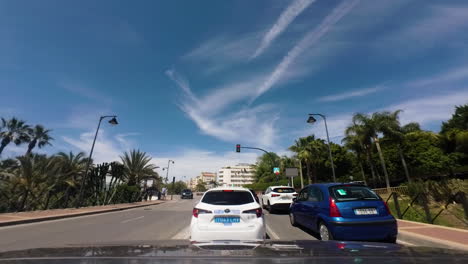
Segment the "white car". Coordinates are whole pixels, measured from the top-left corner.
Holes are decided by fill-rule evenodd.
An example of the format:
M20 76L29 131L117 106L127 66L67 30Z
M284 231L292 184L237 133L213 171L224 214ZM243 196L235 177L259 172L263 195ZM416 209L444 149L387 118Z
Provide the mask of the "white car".
M259 203L256 202L253 195L248 189L237 187L219 187L208 190L203 196L198 204L194 208L190 226L191 234L190 240L198 242L203 241L226 240L235 240L252 241L263 240L266 236L264 219L262 209Z
M270 186L262 195L261 201L262 205L262 208L267 209L271 213L277 210L288 210L292 201L297 195L295 189L289 186Z

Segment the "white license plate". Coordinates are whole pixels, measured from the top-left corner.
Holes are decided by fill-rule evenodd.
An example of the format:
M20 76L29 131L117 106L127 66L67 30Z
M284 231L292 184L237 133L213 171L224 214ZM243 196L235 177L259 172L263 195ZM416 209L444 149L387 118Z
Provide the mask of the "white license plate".
M359 209L354 209L355 215L377 215L377 211L376 208L363 208Z
M292 199L291 198L291 196L282 196L281 199L286 200Z

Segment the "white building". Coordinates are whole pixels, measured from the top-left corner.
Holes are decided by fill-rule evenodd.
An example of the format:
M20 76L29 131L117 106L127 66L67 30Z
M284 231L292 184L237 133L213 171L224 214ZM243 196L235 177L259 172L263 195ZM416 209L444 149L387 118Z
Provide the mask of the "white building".
M250 184L254 183L255 177L255 167L250 164L243 163L233 166L229 166L223 167L218 171L217 180L218 184L222 186L238 187L242 187L243 185Z

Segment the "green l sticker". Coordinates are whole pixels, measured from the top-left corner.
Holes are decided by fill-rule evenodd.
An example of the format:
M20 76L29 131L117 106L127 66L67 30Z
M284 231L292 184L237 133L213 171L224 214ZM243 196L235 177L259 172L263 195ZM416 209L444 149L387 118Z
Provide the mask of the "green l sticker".
M341 189L338 189L337 192L341 195L346 195L347 194L345 190Z

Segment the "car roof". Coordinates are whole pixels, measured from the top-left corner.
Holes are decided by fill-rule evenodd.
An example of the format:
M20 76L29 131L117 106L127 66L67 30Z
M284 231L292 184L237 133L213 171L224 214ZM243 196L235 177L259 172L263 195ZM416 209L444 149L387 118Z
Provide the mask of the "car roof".
M271 186L268 188L292 188L294 187L288 186Z
M329 187L341 185L349 185L362 186L366 186L358 183L341 182L339 183L320 183L310 184L305 187L310 186L318 186Z
M216 187L211 189L210 188L207 192L211 191L228 190L237 190L246 191L250 192L250 190L246 188L240 187Z

